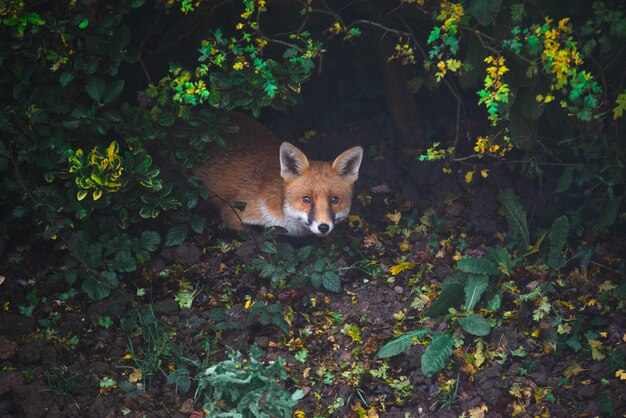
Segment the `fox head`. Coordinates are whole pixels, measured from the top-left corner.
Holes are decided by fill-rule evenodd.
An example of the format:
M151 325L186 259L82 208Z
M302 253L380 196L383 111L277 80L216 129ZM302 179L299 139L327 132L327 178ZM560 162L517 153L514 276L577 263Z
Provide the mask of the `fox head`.
M289 142L283 142L280 148L280 161L281 173L284 183L284 215L287 223L292 224L296 230L307 230L318 236L326 236L333 230L336 223L346 219L349 213L351 205L353 186L358 177L358 172L362 161L363 149L357 146L344 151L333 162L309 161L303 152Z

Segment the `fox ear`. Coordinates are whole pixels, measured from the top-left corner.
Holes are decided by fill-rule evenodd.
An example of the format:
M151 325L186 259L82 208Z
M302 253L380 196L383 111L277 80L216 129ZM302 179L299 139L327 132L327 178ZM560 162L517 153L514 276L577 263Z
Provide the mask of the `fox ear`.
M352 182L356 181L358 177L358 172L362 161L363 151L362 147L358 146L346 150L335 159L332 165L332 169L341 176Z
M283 142L280 147L280 155L281 175L286 182L292 180L303 174L309 167L309 161L303 152L293 145L287 142Z

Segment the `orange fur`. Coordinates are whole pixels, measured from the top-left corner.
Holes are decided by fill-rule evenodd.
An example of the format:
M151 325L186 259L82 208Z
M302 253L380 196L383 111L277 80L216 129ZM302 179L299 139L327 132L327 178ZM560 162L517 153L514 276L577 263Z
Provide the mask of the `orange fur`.
M219 209L222 219L232 229L242 229L242 223L267 227L278 226L285 228L290 235L304 235L312 233L321 236L331 233L335 223L343 220L347 217L351 204L353 185L357 179L363 151L361 147L353 147L343 153L332 162L311 161L296 147L288 143L279 144L275 136L265 127L251 117L231 112L231 120L239 126L239 132L229 137L229 146L216 152L208 162L193 169L194 174L202 180L211 194L210 202ZM234 209L238 203L245 203L245 210Z

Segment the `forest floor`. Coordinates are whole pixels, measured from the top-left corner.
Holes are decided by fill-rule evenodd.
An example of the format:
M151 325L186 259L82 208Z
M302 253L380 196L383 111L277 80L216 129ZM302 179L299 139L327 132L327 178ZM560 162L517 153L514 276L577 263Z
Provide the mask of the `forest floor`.
M381 159L366 160L353 205L353 217L325 239L294 240L253 232L248 240L216 227L176 247L163 249L138 272L127 275L110 298L98 302L88 301L81 291L68 294L68 285L45 280L50 271L61 268L58 259L44 247L31 251L21 263L12 263L8 251L0 265L0 417L201 417L205 391L194 397L203 370L228 358L228 347L248 358L254 344L261 353L258 360L268 365L283 359L287 376L279 382L290 395L300 389L303 396L294 407L298 417L393 417L626 416L626 375L621 377L626 349L624 275L618 271L626 253L623 234L590 244L594 256L586 263L575 257L578 250L567 250L571 260L559 271L550 271L516 253L511 271L488 279L501 296L498 309L489 309L486 296L473 310L490 321L489 335L473 336L458 325L462 305L430 319L426 314L461 257L481 258L493 247L507 248L507 223L497 196L506 185L506 173L494 167L488 177L466 184L462 173L443 174L440 165L417 163L410 153L398 150ZM454 349L441 372L427 378L422 369L422 356L435 333L446 333L454 338ZM382 358L376 354L388 342L408 331L428 329L428 334L393 357ZM537 191L524 184L515 188L531 217L542 205ZM290 279L307 279L307 271L321 273L320 280L332 288L337 274L342 286L336 293L306 282L303 287L291 287ZM539 287L544 292L523 298Z

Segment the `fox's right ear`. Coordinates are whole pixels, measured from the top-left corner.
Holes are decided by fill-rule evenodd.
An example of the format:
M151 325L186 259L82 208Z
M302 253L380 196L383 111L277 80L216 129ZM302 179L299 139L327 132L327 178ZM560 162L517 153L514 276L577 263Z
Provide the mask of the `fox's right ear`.
M309 167L309 161L303 152L293 145L287 142L283 142L280 147L280 154L281 176L286 181L292 180L302 175Z

